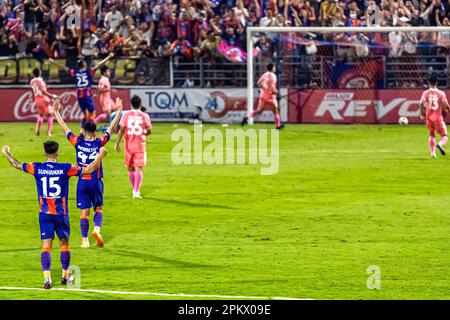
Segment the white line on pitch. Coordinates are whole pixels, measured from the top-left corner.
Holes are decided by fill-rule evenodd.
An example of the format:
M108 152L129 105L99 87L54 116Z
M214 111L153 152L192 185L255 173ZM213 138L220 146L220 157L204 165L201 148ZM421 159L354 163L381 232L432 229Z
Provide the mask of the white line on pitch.
M7 290L42 291L65 291L78 292L97 293L106 294L129 295L135 295L169 297L179 297L202 298L207 298L230 299L243 299L266 300L313 300L311 299L304 299L288 297L274 297L252 296L244 296L222 295L193 294L186 294L182 293L178 294L167 293L149 292L116 291L106 290L88 289L66 288L53 288L50 290L40 288L12 287L0 287L0 290Z

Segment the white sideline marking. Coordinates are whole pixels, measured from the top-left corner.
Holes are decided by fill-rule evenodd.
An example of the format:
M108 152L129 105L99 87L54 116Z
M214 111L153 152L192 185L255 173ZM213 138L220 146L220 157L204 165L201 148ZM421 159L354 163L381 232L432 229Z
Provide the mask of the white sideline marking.
M79 292L98 293L107 294L130 295L146 295L150 296L173 297L180 297L203 298L233 299L244 299L267 300L314 300L309 298L305 299L288 297L280 297L246 296L218 295L196 294L186 294L182 293L176 294L169 293L147 292L118 291L91 289L62 288L52 288L51 290L40 288L12 287L0 287L0 290L13 290L36 291L66 291Z

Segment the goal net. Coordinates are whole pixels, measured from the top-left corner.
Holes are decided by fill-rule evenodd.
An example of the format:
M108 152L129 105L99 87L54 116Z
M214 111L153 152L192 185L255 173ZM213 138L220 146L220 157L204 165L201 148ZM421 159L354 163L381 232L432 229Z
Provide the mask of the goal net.
M420 27L399 26L395 27L248 27L247 32L247 112L252 112L255 107L258 94L256 83L260 75L265 72L268 63L274 64L277 69L279 101L288 100L283 104L289 106L285 116L289 122L320 123L394 123L402 116L406 116L413 123L420 123L418 102L422 91L426 86L428 77L432 74L438 76L438 86L442 89L449 89L450 67L450 27Z

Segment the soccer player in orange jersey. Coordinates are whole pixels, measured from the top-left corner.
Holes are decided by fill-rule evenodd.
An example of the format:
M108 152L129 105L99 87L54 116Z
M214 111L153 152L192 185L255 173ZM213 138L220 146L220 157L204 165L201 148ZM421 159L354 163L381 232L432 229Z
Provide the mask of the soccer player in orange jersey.
M436 158L435 148L437 147L441 154L445 156L444 145L448 142L447 130L443 114L446 114L450 108L448 101L444 92L438 89L437 88L437 77L433 74L429 79L429 89L423 92L420 102L421 110L421 117L425 119L427 128L429 132L429 147L432 158ZM435 135L437 132L442 138L436 146Z
M36 129L35 131L36 135L40 135L40 129L45 119L47 119L47 135L52 136L53 118L51 103L51 98L56 98L56 95L50 94L47 90L47 86L44 80L42 79L41 74L39 69L35 68L33 71L34 78L30 81L30 86L32 90L36 108L38 113L38 116L36 124Z
M120 142L123 136L124 138L125 160L128 171L129 177L133 190L132 197L136 199L142 198L140 193L143 177L142 169L146 164L147 160L146 147L146 136L151 134L152 124L148 114L140 110L142 103L140 97L134 95L131 99L132 110L124 112L119 124L120 126L115 147L116 151L120 152Z
M276 89L277 85L277 78L275 74L276 68L271 62L267 67L267 71L261 75L257 83L261 90L260 96L258 102L257 110L254 111L244 118L241 124L244 125L248 123L248 119L251 119L261 114L264 110L264 109L268 108L274 112L275 122L276 128L280 130L285 126L281 123L281 119L280 112L278 104L277 97L278 90Z

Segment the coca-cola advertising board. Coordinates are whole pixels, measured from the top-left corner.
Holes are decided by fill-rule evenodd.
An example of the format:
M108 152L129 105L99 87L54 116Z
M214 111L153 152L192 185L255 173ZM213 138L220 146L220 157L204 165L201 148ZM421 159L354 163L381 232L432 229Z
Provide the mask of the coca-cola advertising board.
M35 121L37 118L37 112L31 90L27 89L0 89L1 102L0 113L0 121ZM82 120L82 114L77 101L77 95L75 90L71 88L69 89L49 89L50 93L58 95L60 97L62 105L61 114L65 121L72 122L77 122ZM129 89L116 89L111 93L112 98L121 97L124 105L124 109L129 109L130 94ZM96 113L98 114L103 112L96 97Z
M341 90L333 89L328 90L320 89L309 89L296 92L292 89L289 95L289 122L344 124L362 123L363 124L387 124L398 123L399 117L403 116L408 118L409 123L424 123L420 116L420 108L419 103L423 90L419 89L378 90L372 89L345 89ZM447 96L450 96L450 90L446 90Z

